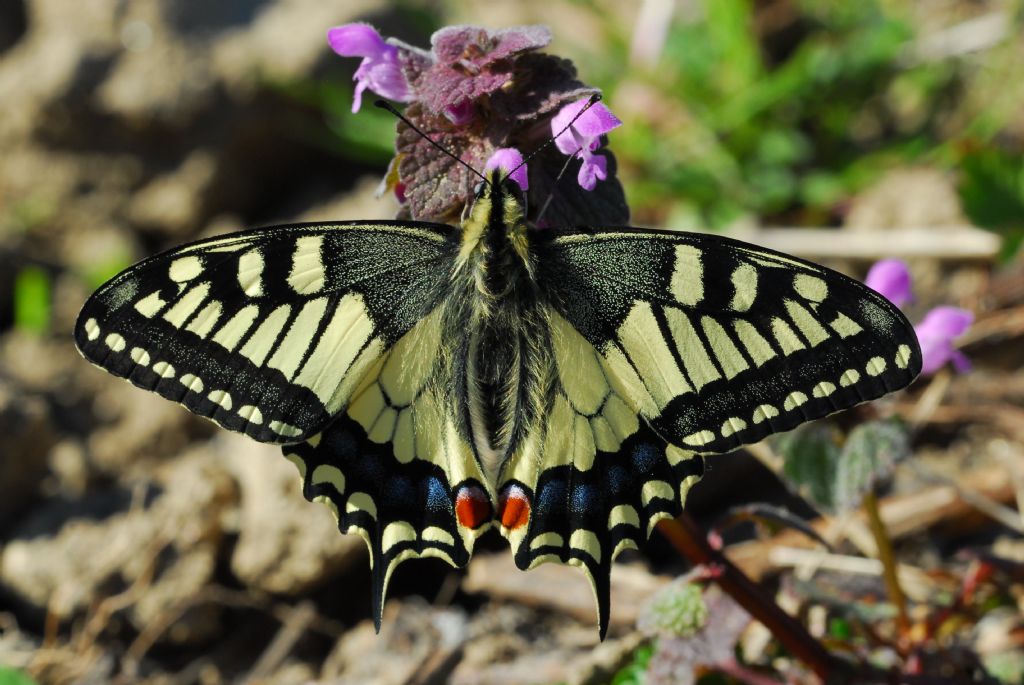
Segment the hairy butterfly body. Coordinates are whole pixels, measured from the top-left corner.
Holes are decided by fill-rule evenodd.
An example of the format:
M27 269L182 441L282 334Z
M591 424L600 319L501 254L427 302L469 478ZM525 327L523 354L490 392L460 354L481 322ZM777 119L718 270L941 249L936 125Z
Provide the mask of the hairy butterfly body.
M417 222L356 222L267 228L186 245L134 265L101 288L84 306L74 333L79 348L90 361L226 427L265 442L278 442L302 474L304 495L333 509L342 531L362 534L372 552L374 619L379 623L385 589L393 569L408 557L437 556L458 567L468 563L475 539L493 523L509 541L520 569L551 560L584 568L596 593L602 636L607 627L611 563L620 550L642 544L658 520L678 514L689 488L703 473L702 454L721 453L903 387L918 374L922 362L914 331L901 313L884 298L852 279L792 257L719 237L629 228L538 230L527 226L518 187L495 172L477 190L474 203L461 228Z

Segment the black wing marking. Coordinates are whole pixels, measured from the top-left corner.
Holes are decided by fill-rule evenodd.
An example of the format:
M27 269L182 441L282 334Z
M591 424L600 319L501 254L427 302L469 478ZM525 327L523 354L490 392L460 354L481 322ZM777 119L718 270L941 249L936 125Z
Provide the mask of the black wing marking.
M921 355L914 331L901 312L881 296L855 280L799 259L717 236L631 229L578 230L570 233L538 232L533 236L538 256L538 277L556 309L601 353L623 395L663 438L686 449L702 453L721 453L908 385L920 371Z
M457 243L451 227L410 222L354 222L284 226L250 231L184 245L134 265L101 287L86 303L75 327L75 340L85 358L144 389L154 391L223 426L266 442L288 443L303 440L320 431L349 400L363 373L442 298Z

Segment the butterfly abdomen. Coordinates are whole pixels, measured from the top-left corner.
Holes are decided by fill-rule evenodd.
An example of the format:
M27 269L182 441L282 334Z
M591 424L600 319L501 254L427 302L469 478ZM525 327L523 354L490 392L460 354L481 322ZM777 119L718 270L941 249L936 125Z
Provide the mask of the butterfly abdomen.
M541 292L534 278L527 238L523 206L510 187L492 175L492 182L481 187L462 229L462 245L456 285L470 302L468 319L451 318L453 327L464 327L452 333L469 338L467 393L474 442L489 477L496 480L502 464L528 430L545 405L550 350Z

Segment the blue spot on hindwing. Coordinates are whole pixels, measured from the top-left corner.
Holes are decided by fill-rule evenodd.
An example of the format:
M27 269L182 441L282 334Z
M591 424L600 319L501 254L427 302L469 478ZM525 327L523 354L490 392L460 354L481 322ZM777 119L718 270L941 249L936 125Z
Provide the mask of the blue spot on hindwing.
M389 503L396 507L403 508L414 506L418 500L416 490L412 483L409 479L402 477L393 477L388 480L384 491L384 495Z
M616 500L629 495L629 488L631 480L625 468L619 465L615 465L609 469L606 475L608 490L612 497Z
M570 512L576 515L583 515L589 512L602 511L602 494L600 489L593 485L580 483L574 486L570 500Z
M631 455L634 472L645 475L653 472L658 462L662 457L662 451L657 445L642 442L634 446Z
M432 512L452 512L453 508L450 495L442 480L436 476L430 476L425 480L426 492L426 508Z
M543 485L536 502L537 514L546 516L555 514L560 511L564 511L564 507L567 489L563 480L552 480Z

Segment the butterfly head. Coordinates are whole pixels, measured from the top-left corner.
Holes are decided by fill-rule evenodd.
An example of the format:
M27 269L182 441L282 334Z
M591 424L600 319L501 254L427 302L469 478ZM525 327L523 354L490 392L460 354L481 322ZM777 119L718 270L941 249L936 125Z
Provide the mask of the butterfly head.
M463 225L474 224L481 227L490 227L494 229L503 228L503 233L511 233L518 230L525 219L525 195L517 182L508 177L499 169L492 169L485 172L484 180L477 183L474 189L472 202L468 207L463 219Z

